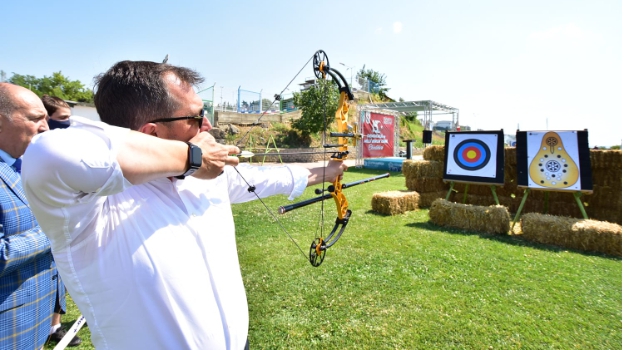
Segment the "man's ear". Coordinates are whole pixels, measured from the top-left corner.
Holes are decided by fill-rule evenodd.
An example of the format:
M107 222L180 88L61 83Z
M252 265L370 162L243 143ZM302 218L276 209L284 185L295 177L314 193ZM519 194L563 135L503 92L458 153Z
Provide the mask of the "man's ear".
M157 125L154 123L146 123L139 128L138 131L152 136L156 136L157 138Z

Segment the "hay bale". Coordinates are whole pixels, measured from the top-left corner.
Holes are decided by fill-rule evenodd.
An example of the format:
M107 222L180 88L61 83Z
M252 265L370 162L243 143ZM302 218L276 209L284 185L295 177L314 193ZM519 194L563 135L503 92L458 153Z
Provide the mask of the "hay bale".
M420 195L414 191L388 191L381 193L377 193L373 195L371 200L372 210L378 213L389 215L394 215L401 214L405 212L419 209Z
M435 191L448 190L449 185L444 182L441 178L432 178L425 177L421 178L405 178L405 184L407 189L421 193L433 192Z
M510 228L510 216L506 207L493 205L491 206L479 206L453 203L443 199L436 199L432 204L429 214L432 222L436 225L461 229L469 231L497 234L507 234Z
M610 187L618 193L622 192L622 169L616 169L610 168L608 169L596 168L592 170L592 177L594 185L597 184L597 185Z
M424 148L426 149L423 152L423 159L426 160L430 160L443 162L445 158L444 147L443 145L431 145Z
M427 177L434 178L438 178L442 179L444 171L444 165L442 161L437 161L404 160L402 167L402 172L405 178L422 178Z
M517 164L517 160L516 156L517 152L515 147L505 147L505 156L504 161L505 167L510 166L515 167Z
M447 192L449 192L445 190L443 191L437 191L433 192L419 193L420 197L420 201L419 204L420 208L430 208L435 200L438 199L446 198ZM452 198L454 194L455 193L452 193Z
M616 224L600 221L579 219L557 216L533 213L529 213L522 216L521 221L522 232L521 237L528 240L544 244L554 245L570 249L602 253L614 256L622 257L622 227Z
M611 170L616 169L622 170L622 150L590 150L590 155L591 169L609 169Z

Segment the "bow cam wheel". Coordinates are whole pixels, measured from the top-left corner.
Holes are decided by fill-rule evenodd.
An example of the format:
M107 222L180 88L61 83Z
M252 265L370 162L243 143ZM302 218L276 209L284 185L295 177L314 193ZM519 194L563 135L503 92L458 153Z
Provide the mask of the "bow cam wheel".
M310 263L315 267L319 266L323 262L326 252L326 248L322 239L323 238L316 238L312 243L310 247L309 256Z
M316 78L320 79L324 79L329 68L330 67L328 58L326 54L323 50L319 50L314 54L313 61L313 67Z

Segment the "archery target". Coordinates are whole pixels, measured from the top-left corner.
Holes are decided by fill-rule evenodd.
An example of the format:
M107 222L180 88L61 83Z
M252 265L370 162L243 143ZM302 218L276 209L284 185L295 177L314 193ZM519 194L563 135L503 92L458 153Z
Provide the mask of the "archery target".
M491 156L490 150L487 144L481 140L475 139L467 139L457 145L453 154L453 159L458 166L463 169L472 171L484 168L488 163Z
M446 154L445 159L444 180L501 184L504 182L504 136L502 131L478 131L476 132L447 132L445 138L445 150Z

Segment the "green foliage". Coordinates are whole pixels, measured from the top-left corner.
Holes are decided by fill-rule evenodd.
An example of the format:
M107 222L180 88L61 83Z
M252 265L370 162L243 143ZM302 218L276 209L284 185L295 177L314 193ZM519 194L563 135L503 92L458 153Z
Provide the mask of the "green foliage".
M362 86L362 88L368 89L369 92L381 98L383 98L390 89L386 87L386 75L373 70L374 69L365 69L366 65L362 65L364 66L357 72L356 76L357 80L362 82L366 79L368 82L368 86Z
M275 138L278 145L289 148L305 148L310 146L313 140L311 134L307 134L294 129L290 129L283 133L278 133L278 136Z
M292 122L292 127L298 130L304 135L314 134L325 130L325 125L329 126L333 120L336 111L338 107L338 102L339 94L337 86L331 81L327 80L318 80L316 85L312 86L307 90L299 93L294 93L294 104L302 110L301 118Z
M612 150L621 150L622 148L622 146L620 145L614 145L609 148Z
M274 101L264 98L262 100L262 111L272 110L276 110L280 109L277 107L280 106L276 103L277 101L274 102Z
M80 102L84 102L93 103L93 94L92 90L86 88L79 80L71 81L60 72L54 72L52 76L45 76L41 79L31 75L22 75L14 73L8 81L14 84L22 86L29 89L41 97L45 94L58 97L64 100L70 100Z

